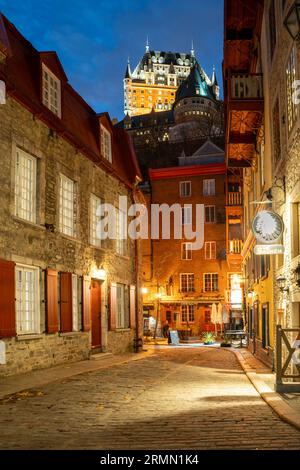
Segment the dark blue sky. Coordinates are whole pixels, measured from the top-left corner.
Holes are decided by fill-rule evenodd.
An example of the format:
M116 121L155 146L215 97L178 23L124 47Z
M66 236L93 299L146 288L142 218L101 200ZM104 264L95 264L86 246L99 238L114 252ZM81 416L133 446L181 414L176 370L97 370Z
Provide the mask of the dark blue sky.
M97 112L108 111L112 117L123 118L123 79L128 55L133 68L144 52L146 39L148 34L151 49L188 52L193 38L197 57L209 76L215 63L217 70L218 78L221 85L221 72L223 33L223 0L60 0L0 0L0 9L16 26L29 41L39 50L54 50L58 53L71 84Z

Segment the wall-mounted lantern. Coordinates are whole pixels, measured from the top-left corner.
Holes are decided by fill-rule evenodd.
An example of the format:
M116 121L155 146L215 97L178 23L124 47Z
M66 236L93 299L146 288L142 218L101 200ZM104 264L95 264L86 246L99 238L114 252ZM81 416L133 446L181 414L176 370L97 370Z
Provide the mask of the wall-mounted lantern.
M298 0L293 3L293 4L286 17L284 21L284 25L287 30L293 39L293 40L298 41L300 38L300 1Z

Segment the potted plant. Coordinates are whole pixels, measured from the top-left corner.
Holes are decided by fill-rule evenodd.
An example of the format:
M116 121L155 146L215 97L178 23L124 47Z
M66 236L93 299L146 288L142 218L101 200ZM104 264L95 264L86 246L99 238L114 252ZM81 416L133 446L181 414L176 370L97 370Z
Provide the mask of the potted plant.
M221 343L221 347L231 347L231 339L227 336L225 334L223 341Z
M215 341L216 337L214 333L210 332L205 332L202 337L202 338L204 345L211 345L215 343Z

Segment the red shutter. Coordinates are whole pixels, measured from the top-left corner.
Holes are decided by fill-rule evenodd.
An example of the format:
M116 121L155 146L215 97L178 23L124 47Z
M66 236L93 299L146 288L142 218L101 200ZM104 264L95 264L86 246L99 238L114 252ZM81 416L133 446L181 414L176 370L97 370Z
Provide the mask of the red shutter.
M61 273L60 286L60 332L71 332L72 330L72 273Z
M117 284L115 283L111 283L110 288L110 319L109 326L110 330L114 330L116 329L117 309Z
M131 285L130 288L130 328L135 328L136 324L136 287L133 285Z
M83 279L83 331L90 331L91 329L91 303L90 296L91 282L91 278L88 276L84 276Z
M10 261L0 260L0 337L11 337L16 336L16 326L15 303L15 263Z
M47 287L47 333L54 333L58 332L58 290L57 275L57 271L51 269L47 269L47 274L46 272L47 279L46 283Z

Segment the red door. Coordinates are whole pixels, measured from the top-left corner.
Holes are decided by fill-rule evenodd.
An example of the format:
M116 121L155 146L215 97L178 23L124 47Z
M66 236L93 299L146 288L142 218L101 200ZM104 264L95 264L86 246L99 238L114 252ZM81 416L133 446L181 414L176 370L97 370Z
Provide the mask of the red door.
M96 348L101 346L101 285L100 281L92 280L91 283L91 313L92 335L92 347Z

